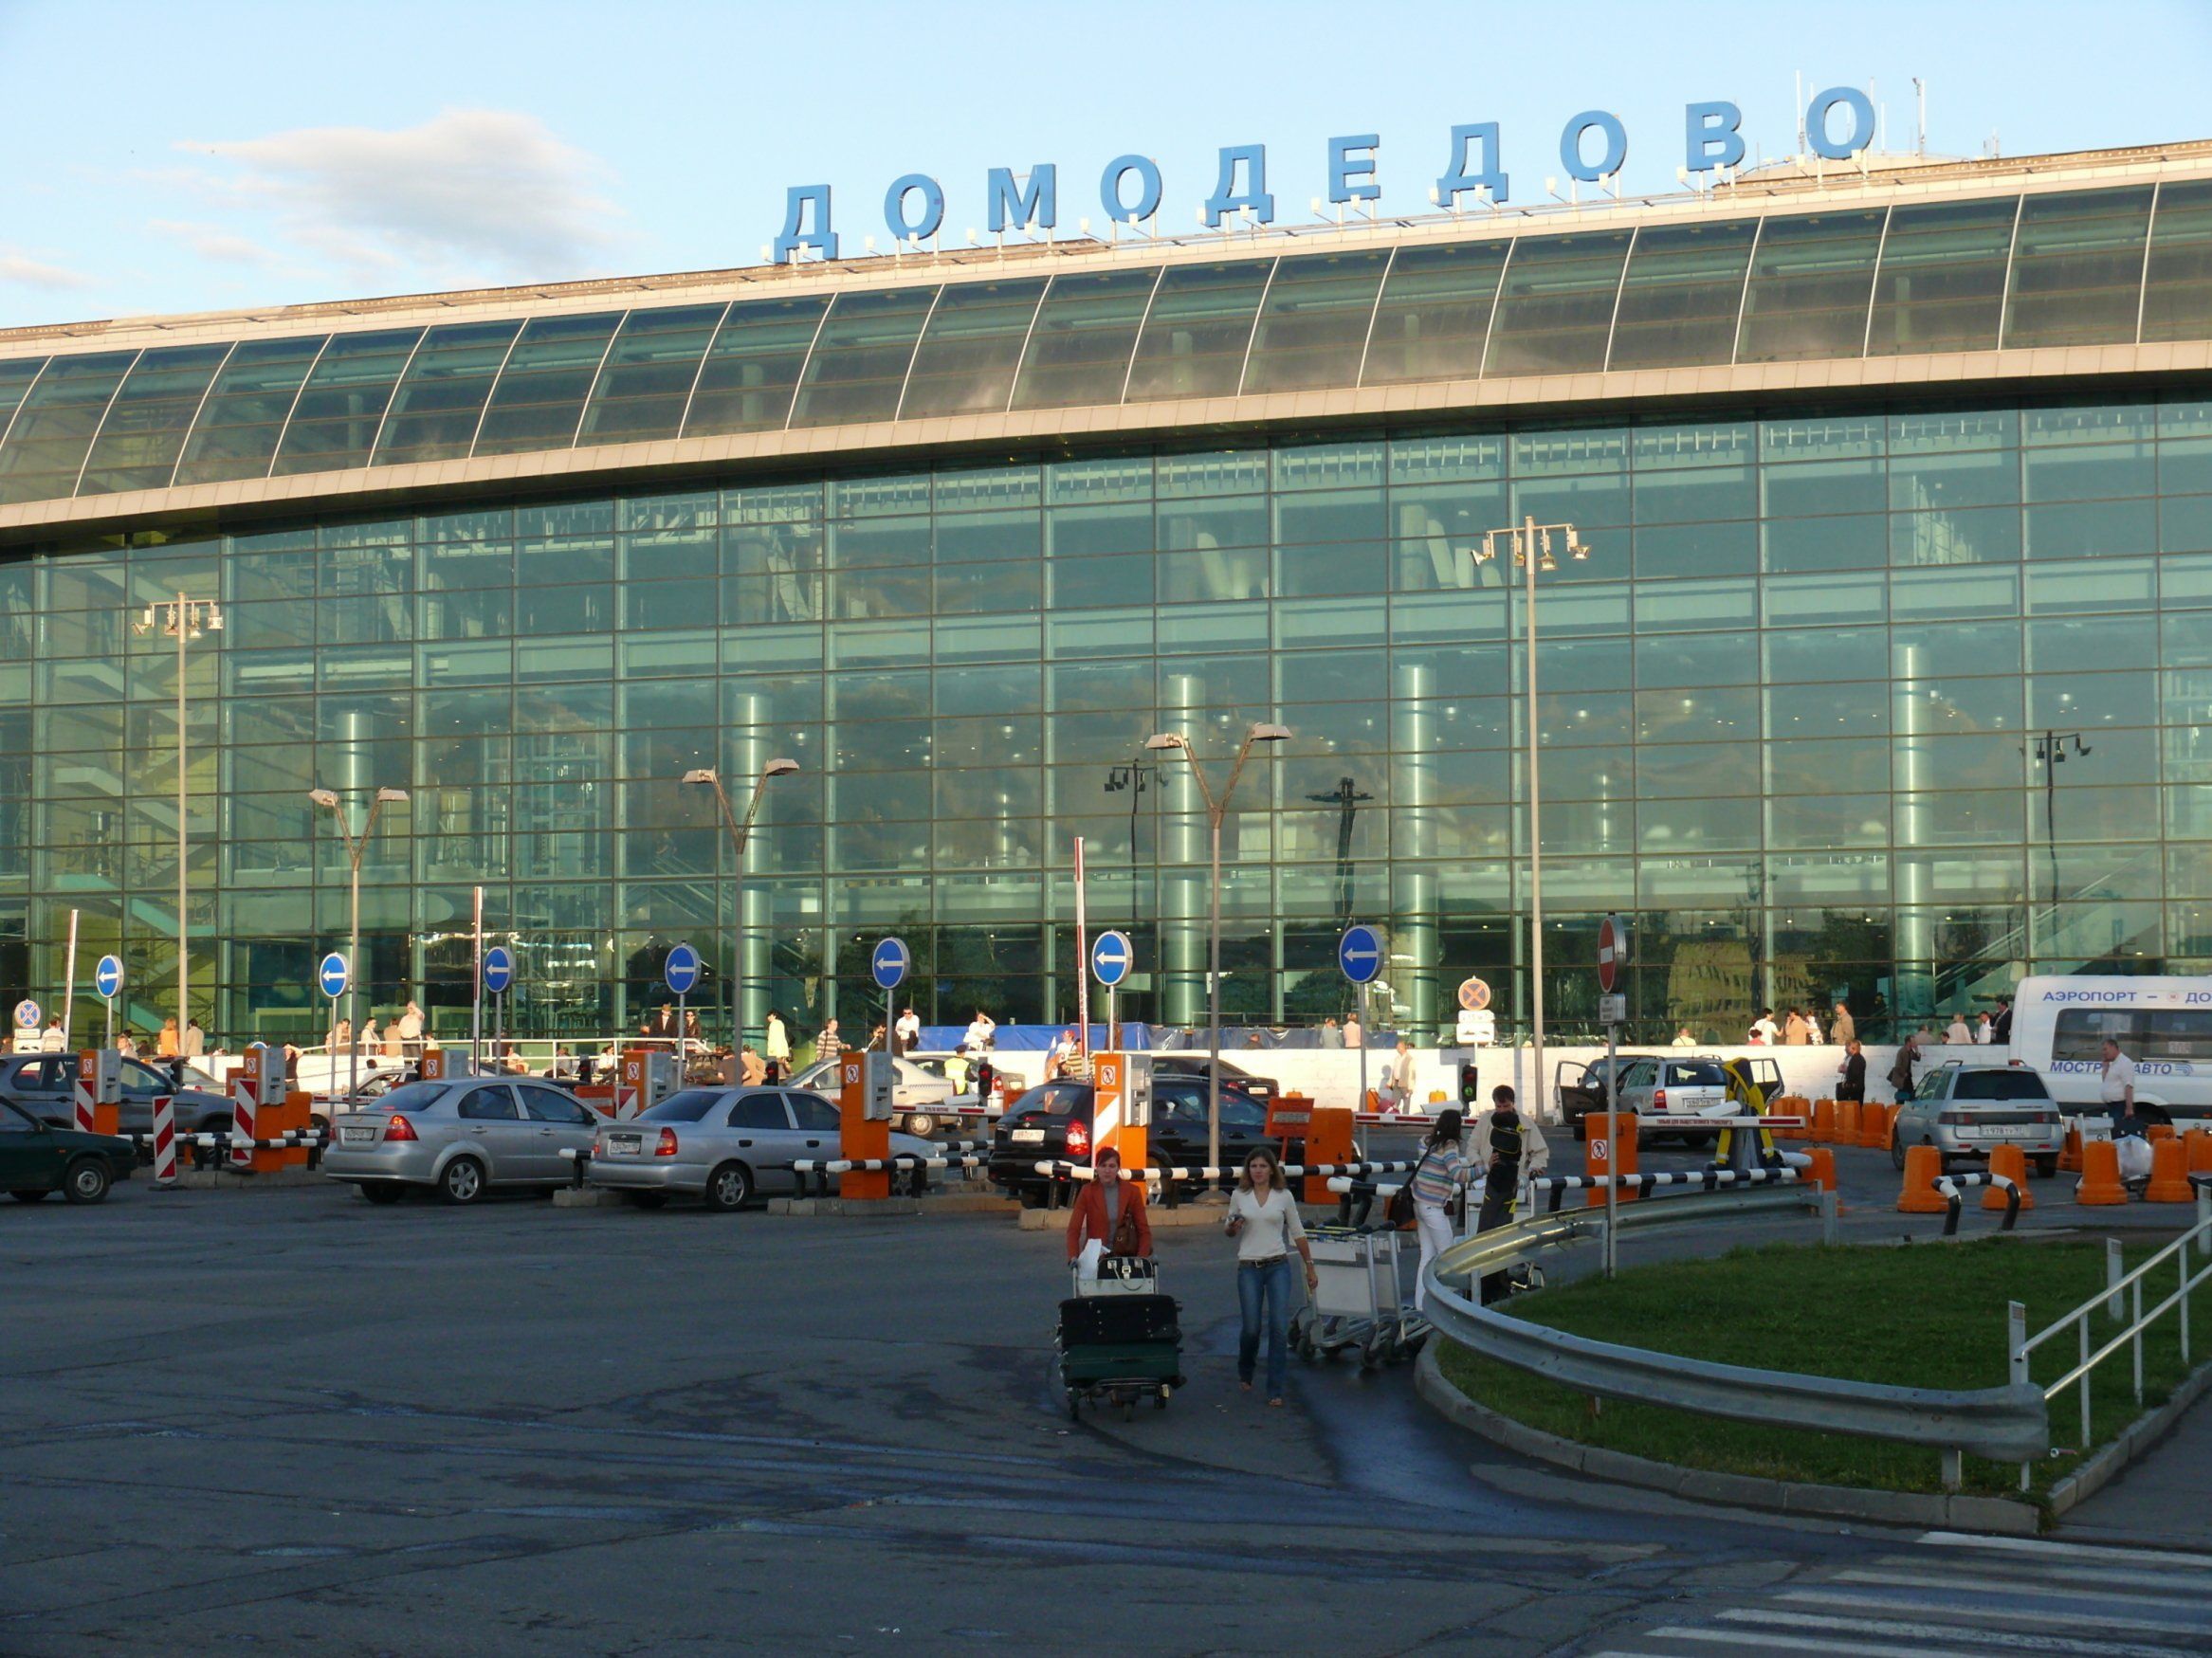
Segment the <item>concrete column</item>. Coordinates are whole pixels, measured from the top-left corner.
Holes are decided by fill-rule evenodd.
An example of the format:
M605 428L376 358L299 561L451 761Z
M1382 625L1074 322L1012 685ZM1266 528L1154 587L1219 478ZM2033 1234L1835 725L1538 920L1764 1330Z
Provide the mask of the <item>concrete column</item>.
M1162 791L1162 807L1172 817L1160 856L1163 870L1160 928L1162 979L1161 1016L1170 1025L1197 1026L1205 1019L1208 899L1208 830L1203 799L1188 759L1180 754L1162 751L1154 786ZM1191 734L1194 729L1193 712L1202 698L1202 686L1195 675L1170 675L1161 711L1162 729ZM1223 854L1225 873L1233 852L1225 842ZM1220 765L1220 756L1210 756L1210 762Z
M771 784L765 791L753 831L754 844L746 860L748 878L742 882L741 953L725 926L722 955L733 983L726 992L739 1029L731 1035L734 1046L745 1031L758 1035L764 1030L772 979L771 903L769 894L753 884L767 865L760 843L774 814L777 788ZM759 723L766 715L765 701L756 692L733 693L724 717L734 741L726 758L725 789L730 793L732 809L740 822L772 745ZM724 891L736 887L740 871L729 866ZM719 894L714 909L719 919L725 915L726 904ZM717 859L718 866L726 866L735 854L732 848Z
M1928 845L1920 792L1930 784L1925 755L1903 739L1892 744L1898 757L1893 781L1898 805L1892 836L1894 908L1892 1014L1899 1020L1919 1019L1932 1011L1933 983L1929 967L1933 953L1927 864L1908 854L1925 851ZM1915 738L1928 731L1926 698L1914 695L1916 683L1930 665L1924 647L1908 645L1892 664L1892 728L1895 739Z
M1394 865L1389 978L1405 1022L1420 1044L1435 1039L1442 1001L1437 876L1433 862ZM1391 812L1395 830L1393 857L1426 860L1435 855L1435 800L1437 765L1430 699L1434 693L1433 669L1425 663L1399 664L1393 671L1393 693L1402 713L1402 739L1393 760Z

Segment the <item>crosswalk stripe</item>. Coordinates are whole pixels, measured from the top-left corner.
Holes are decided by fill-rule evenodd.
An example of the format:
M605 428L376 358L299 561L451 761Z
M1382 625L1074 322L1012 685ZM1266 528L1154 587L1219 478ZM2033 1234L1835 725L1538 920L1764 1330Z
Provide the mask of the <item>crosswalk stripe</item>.
M1901 1561L1890 1571L1863 1568L1840 1571L1831 1581L1937 1589L1963 1594L2014 1594L2040 1599L2074 1594L2097 1587L2131 1590L2138 1598L2190 1607L2203 1605L2203 1589L2149 1575L2106 1571L2088 1573L2051 1568L2033 1577L1987 1571L1949 1573L1929 1569L1916 1562Z
M1899 1595L1885 1595L1866 1591L1796 1589L1783 1592L1778 1598L1790 1603L1805 1603L1861 1608L1875 1607L1925 1615L1939 1610L1924 1600ZM2202 1638L2212 1625L2145 1619L2099 1611L2095 1615L2103 1627L2148 1634L2175 1634ZM2046 1624L2052 1615L2048 1610L2039 1610L1975 1609L1972 1614L1979 1620Z
M1652 1638L1677 1639L1752 1647L1761 1650L1836 1654L1840 1658L1980 1658L1960 1647L1903 1646L1888 1642L1880 1644L1808 1636L1786 1636L1774 1633L1709 1629L1664 1627L1649 1631Z
M2174 1573L2058 1561L2044 1563L2014 1558L1970 1563L1955 1557L1932 1559L1892 1555L1880 1557L1868 1563L1869 1567L1930 1576L1967 1589L1995 1584L2026 1586L2033 1591L2050 1592L2055 1585L2111 1586L2195 1600L2203 1598L2209 1585Z
M1824 1614L1752 1609L1728 1609L1717 1615L1725 1622L1894 1635L1918 1639L1930 1637L1968 1641L1983 1649L1994 1648L2006 1651L2096 1658L2167 1658L2174 1649L2102 1640L2076 1640L2066 1636L1980 1629L1967 1630L1910 1620L1850 1618Z
M1934 1546L1984 1552L2032 1555L2038 1558L2061 1557L2106 1560L2128 1565L2158 1565L2179 1570L2212 1574L2212 1554L2184 1551L2163 1551L2071 1542L2060 1540L1933 1531L1922 1534L1915 1541Z

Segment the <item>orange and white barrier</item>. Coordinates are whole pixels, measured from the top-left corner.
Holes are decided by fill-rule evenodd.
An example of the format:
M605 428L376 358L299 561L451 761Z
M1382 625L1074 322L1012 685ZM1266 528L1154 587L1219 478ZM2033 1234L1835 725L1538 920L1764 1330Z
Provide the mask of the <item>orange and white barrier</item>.
M173 1188L178 1180L177 1154L173 1096L166 1094L155 1096L153 1104L153 1141L154 1183L156 1188Z

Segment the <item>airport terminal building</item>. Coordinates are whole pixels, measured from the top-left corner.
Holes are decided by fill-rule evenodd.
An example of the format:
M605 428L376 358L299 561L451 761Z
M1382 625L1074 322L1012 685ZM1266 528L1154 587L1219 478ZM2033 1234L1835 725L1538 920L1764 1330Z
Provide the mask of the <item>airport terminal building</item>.
M1089 920L1137 940L1124 1015L1187 1025L1204 1017L1208 815L1188 764L1146 737L1183 733L1216 789L1253 720L1291 730L1245 772L1224 819L1224 1007L1235 1022L1310 1022L1347 1005L1332 945L1347 920L1387 930L1386 1024L1432 1035L1468 975L1488 978L1508 1031L1529 1003L1527 740L1539 740L1547 1025L1570 1035L1594 1013L1594 932L1608 910L1634 917L1636 1028L1739 1037L1752 1006L1849 994L1864 1032L1984 999L2025 972L2212 970L2212 142L2020 159L1770 170L1679 197L1106 245L1084 241L0 332L0 995L58 997L68 912L81 912L80 964L118 950L135 1026L174 1012L179 843L177 641L132 628L151 602L217 600L224 626L185 641L183 770L193 1011L218 1035L320 1033L315 961L347 936L348 856L316 789L354 804L396 788L361 863L363 970L377 1011L416 994L446 1029L466 1021L473 901L520 962L511 1026L576 1035L634 1023L678 938L705 955L710 1031L779 1007L796 1031L875 1017L866 950L887 931L909 940L925 1021L1070 1019L1078 977L1071 839L1085 837ZM1526 703L1520 573L1474 556L1486 530L1571 522L1590 554L1538 575L1538 700ZM766 783L740 896L729 833L691 769L718 768L740 811L766 761L800 768Z

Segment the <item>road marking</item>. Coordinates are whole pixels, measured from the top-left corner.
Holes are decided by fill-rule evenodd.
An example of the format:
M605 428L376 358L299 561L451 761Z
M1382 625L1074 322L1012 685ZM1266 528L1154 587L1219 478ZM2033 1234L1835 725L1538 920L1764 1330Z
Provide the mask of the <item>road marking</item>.
M2212 1553L2144 1550L2023 1538L2008 1538L1940 1531L1925 1533L1916 1541L1936 1546L2047 1556L2068 1556L2087 1559L2101 1559L2128 1565L2158 1564L2194 1571L2212 1571Z
M1860 1592L1839 1592L1813 1589L1784 1591L1778 1598L1785 1602L1884 1609L1925 1615L1934 1609L1924 1599ZM2099 1610L2094 1614L2105 1627L2149 1634L2172 1634L2203 1637L2207 1626L2132 1617ZM1971 1614L1980 1620L2047 1625L2051 1620L2050 1611L2017 1611L1990 1608L1975 1608ZM1957 1585L1947 1582L1941 1586L1954 1589Z
M1896 1635L1917 1638L1931 1637L1967 1639L1978 1645L2014 1651L2081 1655L2085 1658L2166 1658L2171 1648L2072 1639L2064 1636L1982 1630L1964 1631L1951 1626L1902 1620L1852 1618L1821 1614L1730 1608L1718 1615L1727 1622Z
M1803 1636L1792 1637L1771 1633L1673 1627L1666 1627L1648 1631L1654 1638L1690 1640L1753 1647L1763 1650L1780 1650L1853 1655L1862 1658L1981 1658L1976 1654L1958 1647L1900 1646L1893 1643L1874 1644ZM1965 1633L1955 1629L1934 1631L1948 1637Z
M2127 1587L2146 1595L2194 1607L2203 1603L2203 1587L2148 1574L2053 1569L2033 1576L1984 1570L1949 1574L1902 1568L1906 1563L1884 1561L1893 1567L1889 1571L1861 1569L1842 1571L1827 1581L1942 1589L1971 1594L1995 1592L1998 1585L2007 1593L2043 1597L2074 1594L2073 1585Z

